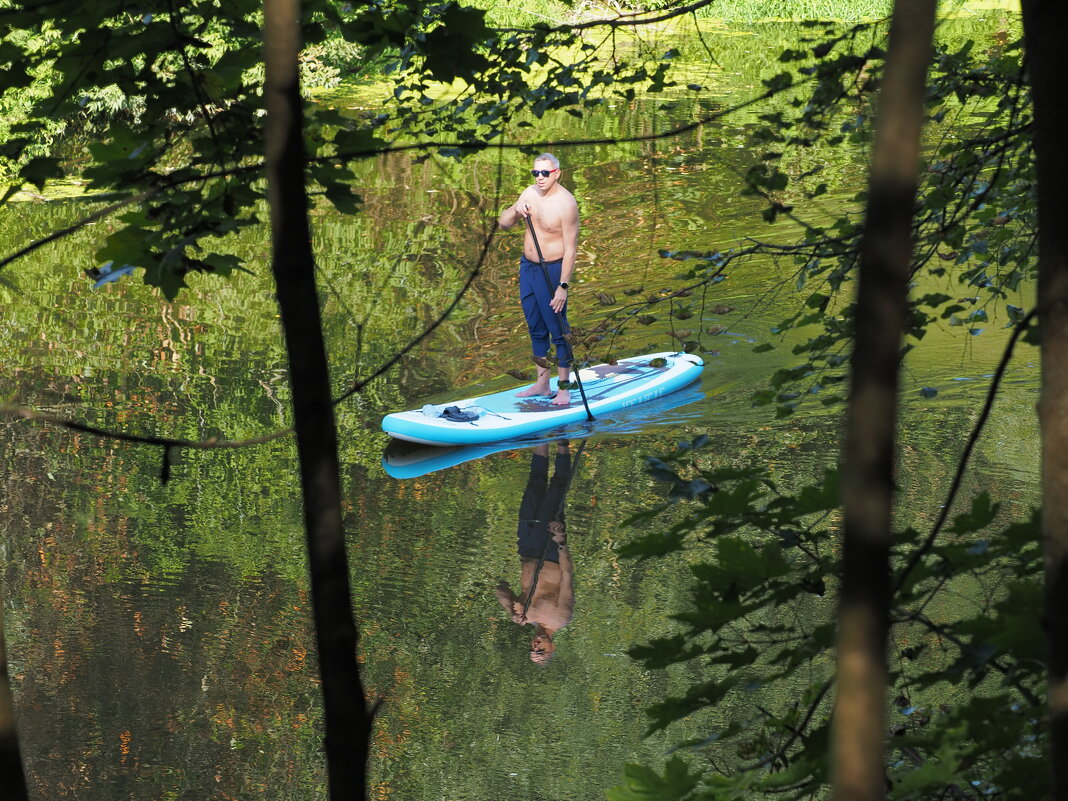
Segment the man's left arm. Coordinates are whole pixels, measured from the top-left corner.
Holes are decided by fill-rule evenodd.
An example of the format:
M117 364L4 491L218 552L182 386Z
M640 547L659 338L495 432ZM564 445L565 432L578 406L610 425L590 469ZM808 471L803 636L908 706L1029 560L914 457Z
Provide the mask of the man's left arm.
M574 567L569 549L565 541L560 544L558 554L561 574L560 587L558 595L557 607L565 617L564 625L570 622L573 616L575 602L574 589Z
M561 232L563 244L563 253L561 269L561 283L570 283L573 277L576 259L579 229L579 221L577 204L572 201L563 215L561 223ZM567 290L558 286L550 305L557 312L561 311L567 299Z

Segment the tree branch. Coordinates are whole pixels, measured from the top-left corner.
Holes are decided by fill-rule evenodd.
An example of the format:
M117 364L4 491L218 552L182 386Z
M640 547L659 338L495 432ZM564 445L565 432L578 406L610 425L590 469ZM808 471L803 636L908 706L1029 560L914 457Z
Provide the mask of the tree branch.
M947 627L938 624L923 614L915 614L906 609L898 608L895 610L902 618L893 622L898 623L909 620L919 623L929 630L950 642L960 650L965 650L966 644ZM1011 669L1003 665L995 659L990 659L989 664L1006 678L1013 687L1031 704L1036 707L1041 705L1041 699L1015 678Z
M0 260L0 270L15 261L37 250L45 245L63 238L90 224L106 217L128 206L140 203L151 198L160 193L162 189L157 187L130 197L91 214L67 227L56 231L27 245L14 253Z
M1003 353L988 390L984 405L969 437L951 483L950 489L937 519L930 532L918 548L914 550L905 566L899 573L893 585L893 595L900 591L908 576L932 548L948 516L961 485L972 452L990 415L997 393L1018 340L1037 315L1037 309L1032 309L1017 323Z
M621 28L652 24L669 20L679 16L693 13L716 2L716 0L696 0L698 1L684 6L669 7L664 9L635 11L618 15L617 17L594 20L581 23L567 24L545 29L531 28L502 28L494 30L501 33L526 33L530 34L557 33L569 33L599 27ZM644 15L651 14L664 11L659 16L645 17Z
M201 450L234 449L257 446L289 436L294 429L289 427L256 437L242 440L221 440L216 437L200 440L132 434L128 432L100 427L67 419L53 414L19 406L2 405L0 409L0 416L18 418L60 427L101 438L159 447L166 449L177 448ZM411 340L398 352L368 376L355 382L351 387L333 400L334 406L362 391L369 383L385 374L416 346L424 340L444 322L470 289L476 279L480 274L497 229L494 223L483 242L479 259L453 300L423 331Z

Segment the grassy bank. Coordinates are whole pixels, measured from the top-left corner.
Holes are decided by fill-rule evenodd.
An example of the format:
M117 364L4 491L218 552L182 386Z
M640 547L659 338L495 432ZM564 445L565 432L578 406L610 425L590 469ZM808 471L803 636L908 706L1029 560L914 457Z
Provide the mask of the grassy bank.
M847 23L885 18L891 10L893 0L718 0L697 12L700 18L726 24L781 20L832 19ZM665 5L655 0L646 3L619 4L610 0L583 0L572 5L556 0L533 0L520 6L501 0L475 0L473 5L486 10L491 24L500 27L525 27L540 23L555 25L597 18L604 18L643 7L654 9ZM1019 0L943 0L940 11L944 15L976 15L991 11L1019 12Z

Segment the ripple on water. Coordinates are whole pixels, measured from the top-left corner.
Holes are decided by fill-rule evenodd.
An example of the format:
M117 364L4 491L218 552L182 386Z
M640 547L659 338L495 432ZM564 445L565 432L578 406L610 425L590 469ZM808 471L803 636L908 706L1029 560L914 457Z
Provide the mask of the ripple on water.
M202 799L221 793L245 792L244 783L270 761L254 755L278 748L274 733L308 727L318 715L318 693L304 593L270 570L240 576L229 561L187 555L186 563L169 568L128 559L109 568L101 563L73 578L65 588L53 587L43 603L18 611L17 641L13 642L21 734L28 772L42 798L78 798L85 787L109 787L109 797L163 797L184 791ZM317 754L308 753L309 772L287 778L291 786L309 788L319 774ZM284 771L275 780L285 783Z

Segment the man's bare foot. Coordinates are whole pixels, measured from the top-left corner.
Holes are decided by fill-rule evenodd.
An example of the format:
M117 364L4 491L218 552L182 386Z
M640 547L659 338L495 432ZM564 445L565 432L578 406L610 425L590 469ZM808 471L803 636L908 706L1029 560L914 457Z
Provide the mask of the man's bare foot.
M569 390L558 390L552 402L552 405L557 406L566 406L570 405L571 399Z
M546 383L545 385L535 384L529 388L516 393L516 397L530 397L550 394L549 385Z

